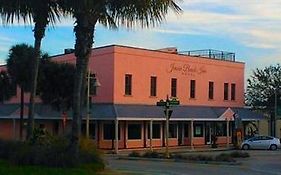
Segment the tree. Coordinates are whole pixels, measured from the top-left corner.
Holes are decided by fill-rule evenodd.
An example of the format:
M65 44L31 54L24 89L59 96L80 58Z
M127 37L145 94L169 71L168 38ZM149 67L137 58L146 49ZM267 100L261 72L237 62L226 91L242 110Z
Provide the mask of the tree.
M275 118L274 114L275 110L275 93L279 93L276 91L281 88L281 64L276 64L278 65L272 65L263 69L257 69L253 71L253 73L249 79L247 80L248 82L246 93L246 104L252 107L257 110L259 110L270 116L272 125L271 124L272 127L275 122ZM280 98L277 98L278 102L276 103L281 104L281 102ZM272 131L272 135L273 133L275 131Z
M76 39L75 44L76 68L75 80L73 96L73 109L72 132L72 146L75 155L78 155L78 143L81 130L81 110L82 110L85 88L86 76L89 58L91 54L91 50L93 45L94 33L95 27L98 22L110 28L117 28L118 25L124 25L127 27L131 27L139 23L143 27L147 27L161 23L170 8L171 9L178 13L181 10L173 0L149 0L145 1L127 0L118 1L116 0L99 0L101 1L87 0L80 1L74 0L61 0L59 3L63 9L73 15L76 23L74 30Z
M31 93L29 103L28 125L27 132L27 139L30 139L34 126L34 100L36 93L39 64L41 44L43 38L45 34L46 27L48 26L50 21L53 24L59 19L60 15L57 4L57 0L41 0L39 3L38 0L0 0L0 14L2 17L4 23L14 23L14 19L19 21L21 20L24 22L34 23L34 27L33 31L35 40L34 41L35 54L32 62L31 89Z
M14 83L11 78L6 71L0 71L0 103L5 102L3 101L9 100L14 94L15 89L16 91Z
M72 105L72 101L73 97L72 98L74 82L73 80L75 72L75 68L74 65L65 63L59 64L55 62L52 62L48 60L44 60L41 65L41 67L39 73L39 81L38 83L39 87L40 97L43 102L43 103L51 105L55 110L59 111L64 112L70 109Z
M31 76L32 72L31 73L32 66L30 63L34 56L35 52L34 48L33 47L26 44L21 44L13 46L12 46L9 52L8 58L7 61L7 69L9 74L15 82L20 88L21 89L20 98L20 138L22 141L23 132L23 128L24 98L24 92L30 92L31 87L30 89Z

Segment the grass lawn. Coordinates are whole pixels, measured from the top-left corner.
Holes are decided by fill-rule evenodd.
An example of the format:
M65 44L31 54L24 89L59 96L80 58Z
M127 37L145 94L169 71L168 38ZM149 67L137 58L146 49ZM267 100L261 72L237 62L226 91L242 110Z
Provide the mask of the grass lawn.
M1 160L0 163L0 174L11 175L93 175L97 174L96 172L99 167L94 165L85 166L78 168L52 168L36 166L18 166L10 165L10 164L6 162Z
M17 166L11 165L6 162L2 160L0 160L0 175L111 175L128 174L126 173L109 170L106 170L101 172L97 172L97 169L99 169L99 165L85 165L81 167L77 168L52 168L36 166Z

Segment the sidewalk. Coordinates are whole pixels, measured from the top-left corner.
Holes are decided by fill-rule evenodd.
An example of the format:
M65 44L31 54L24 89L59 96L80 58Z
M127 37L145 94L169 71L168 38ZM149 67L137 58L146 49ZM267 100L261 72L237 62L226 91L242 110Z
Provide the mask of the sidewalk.
M209 145L197 146L192 149L191 146L185 146L169 147L169 152L172 153L188 153L203 152L207 152L224 151L233 150L234 148L234 147L231 143L228 149L226 145L219 145L219 147L217 148L211 148L211 146ZM132 151L136 151L140 153L143 153L151 149L149 148L140 148L136 149L120 149L118 155L127 155L131 153ZM159 153L164 153L166 148L164 147L157 147L152 149L154 151L161 152ZM113 152L112 150L105 152L108 154L112 154Z

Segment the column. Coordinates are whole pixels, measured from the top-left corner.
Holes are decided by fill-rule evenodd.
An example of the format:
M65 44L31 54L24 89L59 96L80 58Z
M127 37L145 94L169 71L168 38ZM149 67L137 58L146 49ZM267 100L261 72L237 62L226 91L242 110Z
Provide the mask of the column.
M192 123L194 123L192 119L191 122L191 130L190 134L191 132L190 137L191 149L194 149L193 143L194 129L194 124Z
M185 137L184 132L185 134L184 125L186 123L182 122L182 128L181 132L183 133L181 133L182 139L181 137L182 141L181 139L181 145L184 145L184 139Z
M15 141L16 139L16 122L15 118L11 119L13 120L13 134Z
M227 136L227 148L229 148L229 140L230 136L229 131L229 120L228 118L226 122Z
M96 124L96 128L95 126L96 130L96 138L97 148L99 148L100 140L100 123L97 119Z
M150 149L152 152L152 143L153 129L153 120L150 120Z
M115 153L118 154L118 146L119 142L118 141L118 119L116 119L115 122Z

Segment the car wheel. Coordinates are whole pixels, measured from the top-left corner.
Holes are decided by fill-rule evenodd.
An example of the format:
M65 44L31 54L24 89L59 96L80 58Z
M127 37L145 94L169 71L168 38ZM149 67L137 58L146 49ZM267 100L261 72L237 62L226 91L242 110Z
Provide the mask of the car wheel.
M251 147L247 144L246 144L242 146L242 149L245 150L249 150L250 148Z
M270 150L277 150L277 145L271 145L270 148Z

